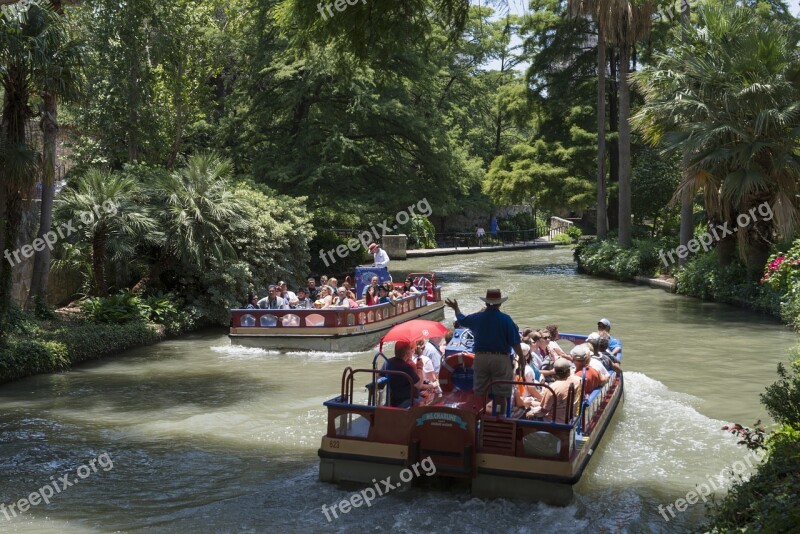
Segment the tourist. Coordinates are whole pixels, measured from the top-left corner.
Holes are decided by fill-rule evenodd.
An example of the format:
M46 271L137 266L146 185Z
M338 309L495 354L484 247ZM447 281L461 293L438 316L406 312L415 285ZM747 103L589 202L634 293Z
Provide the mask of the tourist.
M538 406L541 396L538 392L536 397L532 395L528 389L522 382L528 381L524 376L525 372L519 361L519 356L513 355L514 381L518 383L512 388L513 396L513 403L512 418L532 418L534 415L534 407Z
M296 309L308 309L313 307L312 300L307 297L307 289L300 287L297 292L297 302L294 307Z
M611 325L610 320L603 318L597 322L598 331L601 335L604 332L608 334L610 338L609 343L609 351L616 361L620 361L622 354L622 342L618 339L610 335Z
M533 345L533 341L532 338L534 330L530 328L525 328L522 334L521 341L530 345Z
M435 389L429 384L424 384L421 374L417 372L416 365L412 365L413 347L409 342L397 341L394 348L394 357L386 361L382 370L395 371L400 371L409 377L393 373L388 375L390 405L394 407L407 408L411 405L412 398L416 399L418 391ZM412 379L410 385L408 378Z
M383 286L379 286L378 291L378 303L380 304L389 303L393 303L393 302L388 295L388 293L385 287Z
M481 247L482 245L483 237L484 239L486 233L484 228L483 227L476 224L475 226L476 230L475 229L476 237L478 242L478 246Z
M549 350L549 334L536 329L532 334L531 338L533 342L533 346L531 351L533 364L540 372L540 374L544 379L548 383L555 379L555 375L554 364L559 358Z
M259 298L257 295L253 295L250 300L250 302L246 307L246 309L257 309L259 308L258 301L259 303Z
M423 354L432 361L434 371L438 377L440 371L443 351L440 349L442 338L440 337L436 337L428 340L425 344Z
M378 286L369 285L365 288L364 305L367 306L371 306L379 303Z
M388 269L390 259L388 255L382 248L379 244L371 243L369 246L369 252L373 255L374 261L374 265L377 267L385 267Z
M344 287L340 287L337 291L337 297L335 298L331 307L344 308L354 308L358 306L352 299L348 297L348 292Z
M425 353L428 343L425 339L417 341L415 347L414 356L414 360L418 373L421 369L424 384L430 384L434 386L436 391L440 393L438 378L438 374L435 370L433 362Z
M575 375L581 377L584 383L584 395L587 396L594 390L602 385L601 377L597 371L589 365L591 358L590 349L585 345L578 345L572 349L571 353L575 366Z
M608 371L614 371L618 373L622 372L620 362L609 351L609 345L610 337L607 333L603 332L600 336L598 347L600 357L604 365Z
M280 295L284 300L287 305L291 308L297 303L297 295L293 292L288 290L288 287L285 281L281 281L276 285L279 289Z
M523 358L518 327L510 316L500 311L500 305L507 300L498 289L489 289L481 299L486 305L485 310L466 316L462 314L456 300L446 299L445 304L453 309L460 324L472 331L474 338L473 350L475 357L473 365L474 393L482 397L492 381L500 380L513 381L513 370L510 354L512 348L521 359ZM505 416L507 409L507 399L512 393L512 383L494 385L491 392L501 417Z
M419 294L422 292L418 288L413 285L413 279L409 277L404 281L403 292L403 296L407 296L415 294Z
M307 296L312 302L316 300L318 291L314 277L309 277L307 281Z
M600 336L596 331L595 333L590 334L586 341L586 345L591 349L591 356L589 363L598 373L600 375L601 381L604 385L607 382L610 376L606 368L601 359L599 349Z
M326 285L321 287L318 296L318 301L316 301L320 303L320 308L324 309L330 307L333 300L333 291L330 286Z
M567 418L567 412L570 390L574 390L574 386L568 379L570 375L571 367L569 361L563 358L559 358L554 365L554 381L544 390L542 395L540 416L546 421L554 421L560 423L568 423ZM574 395L579 395L579 392L575 392Z
M332 277L328 279L328 281L327 285L331 287L335 293L336 290L338 285L338 281L336 278Z
M274 285L270 285L268 289L268 296L258 301L259 308L264 309L288 309L288 305L283 298L279 296L279 289Z
M522 375L525 382L539 382L541 378L540 371L532 365L532 361L531 346L524 342L520 344L523 354L523 360ZM538 387L531 385L526 385L528 393L538 399L541 398Z
M558 344L557 341L560 337L557 324L550 324L545 327L544 331L548 332L550 336L550 340L548 346L552 353L554 353L560 357L566 358L571 361L571 359L568 354L565 353Z
M327 275L322 275L320 278L320 286L324 286L327 285L328 281L328 279Z
M370 281L370 285L366 286L365 287L362 291L362 297L366 296L367 290L371 287L375 289L376 295L379 282L379 280L378 276L372 276L371 280Z

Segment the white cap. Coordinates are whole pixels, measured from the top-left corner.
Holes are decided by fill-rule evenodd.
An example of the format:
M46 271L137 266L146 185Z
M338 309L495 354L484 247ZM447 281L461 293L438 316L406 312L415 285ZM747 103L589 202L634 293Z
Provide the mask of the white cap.
M603 318L599 320L598 323L601 324L605 325L606 327L610 329L611 328L611 324L609 320L607 318Z
M529 344L522 342L524 343L520 343L523 355L526 355L530 353L531 348Z

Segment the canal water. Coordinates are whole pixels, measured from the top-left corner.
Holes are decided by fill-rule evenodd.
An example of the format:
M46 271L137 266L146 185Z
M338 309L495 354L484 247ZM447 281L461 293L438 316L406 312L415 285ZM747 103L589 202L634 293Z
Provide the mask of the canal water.
M746 466L747 452L719 427L732 421L748 424L766 417L758 396L776 377L775 370L797 340L794 334L774 321L746 311L668 294L662 291L576 275L570 252L562 249L420 259L393 263L396 272L436 269L448 296L457 298L466 312L480 308L479 298L488 287L499 287L511 297L504 307L521 326L541 326L556 321L564 332L589 332L602 316L612 320L612 332L624 341L626 402L578 486L575 502L564 508L515 501L475 499L464 491L428 487L402 488L328 522L321 510L351 496L351 490L317 482L317 451L327 419L321 402L338 394L343 367L369 365L371 353L274 353L231 345L223 332L205 332L75 368L68 373L35 377L0 387L0 514L0 532L303 532L314 531L481 532L572 531L623 532L678 532L698 527L703 521L702 502L679 513L673 503L701 484L725 486L729 469ZM35 492L54 495L21 514L8 507ZM61 489L65 473L73 485ZM673 504L674 518L665 508Z

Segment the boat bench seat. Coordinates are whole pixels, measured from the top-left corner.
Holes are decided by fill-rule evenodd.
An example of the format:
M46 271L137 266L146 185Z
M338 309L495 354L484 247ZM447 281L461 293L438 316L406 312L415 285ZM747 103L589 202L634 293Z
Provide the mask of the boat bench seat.
M371 382L365 385L366 389L371 392L375 390L377 385L377 390L382 390L388 385L389 379L387 376L382 376L376 381Z

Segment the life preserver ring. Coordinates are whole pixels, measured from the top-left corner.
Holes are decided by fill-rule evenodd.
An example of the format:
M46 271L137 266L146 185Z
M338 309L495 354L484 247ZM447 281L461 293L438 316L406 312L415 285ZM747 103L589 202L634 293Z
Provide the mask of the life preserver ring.
M464 381L467 375L471 375L474 362L474 354L467 352L460 352L460 353L449 355L442 362L439 375L439 383L443 392L450 392L457 386L459 382ZM471 380L462 387L458 389L471 389Z

